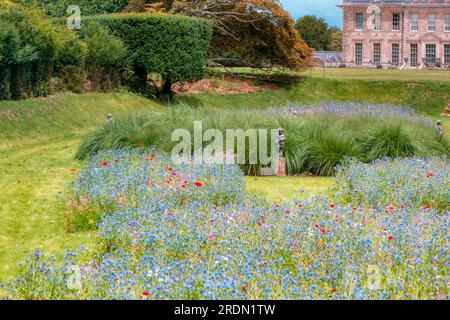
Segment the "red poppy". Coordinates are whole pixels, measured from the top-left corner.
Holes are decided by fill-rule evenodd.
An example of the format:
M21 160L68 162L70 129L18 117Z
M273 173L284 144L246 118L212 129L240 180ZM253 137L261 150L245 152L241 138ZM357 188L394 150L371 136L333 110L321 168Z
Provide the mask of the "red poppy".
M331 203L330 208L335 208L335 206L336 205L332 204Z
M149 161L149 158L147 157L144 159L147 161Z
M182 185L182 188L186 188L186 186L184 185Z
M424 208L425 209L430 209L430 206L429 205L425 205Z
M247 292L248 286L247 285L243 285L242 287L242 291L245 292Z
M332 293L336 292L336 289L335 288L331 288L330 291Z
M390 241L394 239L393 238L392 236L388 236L388 240Z
M107 167L108 166L108 162L104 162L103 165L103 166Z
M434 174L432 173L428 173L427 176L427 178L430 178L434 176Z
M325 229L321 229L321 233L325 233Z
M119 159L118 161L116 158L115 163L119 163Z
M145 291L144 291L141 293L145 296L149 296L149 292Z
M194 183L197 187L201 187L203 184L200 182L198 181Z
M153 154L151 154L151 158L154 159L155 157L155 155Z
M319 224L315 224L315 227L318 228L319 228Z

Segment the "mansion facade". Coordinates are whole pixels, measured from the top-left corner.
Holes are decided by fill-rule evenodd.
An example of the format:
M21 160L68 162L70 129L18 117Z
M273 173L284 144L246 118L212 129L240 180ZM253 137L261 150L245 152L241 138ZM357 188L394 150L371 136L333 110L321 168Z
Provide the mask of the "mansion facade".
M450 64L450 0L344 0L342 4L337 6L343 9L343 46L342 59L344 64L349 66L374 67L420 68L428 66L449 68Z

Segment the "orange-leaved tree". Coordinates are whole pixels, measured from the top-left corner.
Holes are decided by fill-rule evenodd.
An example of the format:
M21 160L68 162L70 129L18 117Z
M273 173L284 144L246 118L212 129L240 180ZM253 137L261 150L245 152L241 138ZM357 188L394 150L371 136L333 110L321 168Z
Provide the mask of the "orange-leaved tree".
M282 7L279 0L165 0L156 2L152 5L148 6L149 10L167 12L203 18L214 21L215 27L212 43L211 60L218 60L223 53L230 53L238 55L246 65L257 67L262 66L274 66L300 70L309 65L312 51L301 38L290 15Z

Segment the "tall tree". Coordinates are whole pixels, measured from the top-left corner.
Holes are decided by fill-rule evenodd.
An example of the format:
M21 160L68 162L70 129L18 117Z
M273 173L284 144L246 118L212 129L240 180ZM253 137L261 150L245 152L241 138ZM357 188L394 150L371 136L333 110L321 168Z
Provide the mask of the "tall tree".
M332 38L332 33L324 19L313 16L308 15L299 19L296 23L296 28L302 37L310 47L316 50L321 51L326 51L330 50Z
M332 51L342 51L342 30L341 30L337 27L334 26L330 28L331 34L331 40L329 50Z
M144 12L146 9L146 4L145 0L129 0L128 3L128 4L124 9L123 11L126 12Z
M308 65L311 54L311 50L305 42L301 39L294 22L287 12L283 10L279 0L165 0L154 6L156 11L161 11L199 17L213 21L215 26L212 43L213 58L217 58L224 53L234 53L240 56L247 65L254 66L279 66L294 69L302 69Z

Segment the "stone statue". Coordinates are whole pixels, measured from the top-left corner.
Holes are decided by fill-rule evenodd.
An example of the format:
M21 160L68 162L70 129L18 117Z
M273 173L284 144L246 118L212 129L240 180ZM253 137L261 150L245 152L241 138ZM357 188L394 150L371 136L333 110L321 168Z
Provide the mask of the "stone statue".
M439 135L443 135L443 125L442 120L438 120L437 123L436 131Z
M277 129L278 133L277 138L277 150L280 157L281 158L285 157L284 156L285 140L284 130L282 128L278 128L280 129Z
M113 123L113 119L112 114L108 114L107 116L106 123L107 124L111 125Z

